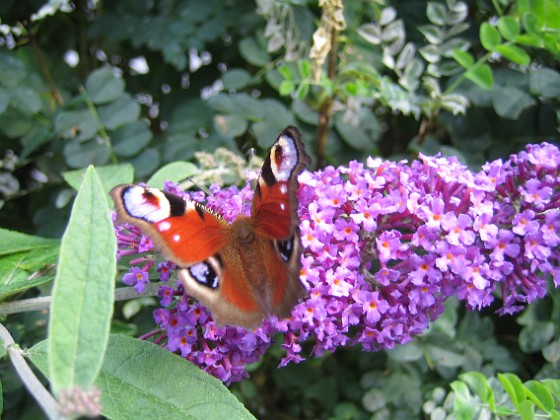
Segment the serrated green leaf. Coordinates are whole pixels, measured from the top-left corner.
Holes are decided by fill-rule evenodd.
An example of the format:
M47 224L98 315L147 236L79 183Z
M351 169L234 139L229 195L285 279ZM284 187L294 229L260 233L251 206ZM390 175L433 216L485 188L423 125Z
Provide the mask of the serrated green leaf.
M99 376L95 383L101 392L102 414L109 418L201 418L210 419L237 418L250 419L254 418L220 381L202 371L191 363L172 353L151 343L125 336L111 335L107 350ZM47 375L49 370L46 354L47 345L43 340L28 351L31 361Z
M134 169L132 165L128 164L119 164L117 165L110 165L98 167L96 169L98 175L102 183L106 193L107 193L116 185L124 183L132 183L134 176ZM65 180L73 189L78 190L84 179L87 172L87 168L73 171L65 172L62 174Z
M152 131L149 129L144 121L137 121L120 127L110 133L113 150L118 156L125 157L131 157L136 155L144 149L150 142L153 136Z
M497 374L498 378L504 389L507 392L515 407L518 407L520 403L526 399L525 389L520 379L514 374L508 373L503 374Z
M222 77L222 81L225 89L228 90L238 90L243 88L247 86L251 82L252 78L251 74L247 71L243 69L234 68L227 71Z
M114 101L124 93L125 83L123 79L115 75L110 67L102 67L92 72L87 79L85 85L89 98L96 104L103 104Z
M500 45L501 40L500 35L497 29L493 26L487 22L482 22L479 35L482 46L487 50L491 52L495 50L498 45Z
M108 340L110 324L113 307L114 280L116 273L116 243L113 224L110 216L108 199L101 182L92 166L87 171L74 203L68 226L62 239L58 267L54 284L48 331L49 376L55 393L76 386L89 389L99 372Z
M58 245L59 241L55 239L46 238L30 235L15 231L0 228L0 256L41 248L49 248Z
M505 58L517 64L521 65L526 66L530 64L531 60L530 56L522 49L514 45L507 45L498 45L495 49L496 53L497 52Z
M493 105L494 109L499 116L513 120L517 119L524 110L534 105L535 101L529 94L522 90L514 87L501 87L494 90L493 99ZM536 349L536 345L539 345L544 341L541 339L543 331L539 331L533 328L526 331L527 339L524 340L523 331L519 338L522 346L526 343L528 349ZM539 338L538 343L532 340ZM528 350L528 352L534 351L536 350Z
M102 123L107 129L112 130L122 126L136 121L140 115L140 106L129 94L123 94L115 101L100 107L98 109L99 116Z
M471 68L465 73L465 77L484 89L491 89L493 86L493 76L491 68L486 64L482 64Z
M498 19L497 26L500 33L503 38L509 41L514 41L520 33L520 28L518 23L514 17L508 16L503 16Z
M176 161L166 165L156 171L147 182L148 185L161 189L164 187L164 182L167 181L179 182L200 172L200 170L194 163L183 161Z
M554 400L550 392L544 385L537 381L531 380L524 383L528 398L532 400L540 409L549 414L554 408Z

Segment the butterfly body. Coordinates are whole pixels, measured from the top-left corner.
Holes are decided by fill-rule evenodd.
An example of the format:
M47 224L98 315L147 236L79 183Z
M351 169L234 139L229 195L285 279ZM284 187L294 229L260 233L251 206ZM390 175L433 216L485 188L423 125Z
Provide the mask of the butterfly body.
M266 159L256 186L250 216L241 215L230 225L223 218L198 203L152 188L135 185L119 185L110 192L115 202L119 221L139 226L161 251L164 257L177 265L177 274L187 292L207 306L218 323L254 327L270 314L282 318L289 316L295 303L307 293L299 279L301 247L297 209L297 176L310 161L303 148L298 130L290 126L281 133Z

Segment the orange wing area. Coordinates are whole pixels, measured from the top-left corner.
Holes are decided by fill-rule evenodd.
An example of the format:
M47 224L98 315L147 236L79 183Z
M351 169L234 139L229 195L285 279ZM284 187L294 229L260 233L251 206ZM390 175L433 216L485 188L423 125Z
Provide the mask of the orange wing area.
M289 238L292 230L291 224L292 218L292 213L296 210L291 208L291 206L289 198L290 194L281 192L289 190L289 182L279 182L271 186L260 186L260 193L256 190L252 208L253 225L256 232L266 237L280 240Z
M170 217L154 224L152 229L154 233L151 238L165 257L180 266L187 266L204 260L213 255L225 245L229 237L228 231L229 225L208 211L204 211L202 218L196 210L188 210L184 215Z

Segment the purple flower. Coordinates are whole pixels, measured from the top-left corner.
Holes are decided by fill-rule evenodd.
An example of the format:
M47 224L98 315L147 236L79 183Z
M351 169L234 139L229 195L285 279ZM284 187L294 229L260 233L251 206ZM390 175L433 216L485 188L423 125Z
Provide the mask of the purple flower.
M123 283L128 284L126 285L134 286L134 288L138 293L142 293L144 291L145 287L149 282L149 277L147 272L137 267L132 267L122 278Z
M156 341L176 352L227 383L238 381L247 376L245 365L257 361L278 334L284 337L282 347L286 353L281 366L350 345L361 345L364 350L373 351L405 343L424 331L444 310L443 303L452 295L464 301L469 309L481 309L495 302L494 291L499 290L502 300L499 314L514 313L546 294L547 281L560 286L560 152L554 145L533 145L508 160L488 163L476 174L454 158L420 156L419 160L409 163L369 158L366 164L351 161L347 166L302 173L299 178L298 209L303 250L300 278L309 290L309 296L295 307L290 318L281 321L272 317L252 331L215 324L206 308L185 296L181 286L173 293L167 284L160 292L163 307L154 310L154 318L161 331ZM248 183L243 189L212 187L208 198L197 192L190 196L231 221L239 214L250 214L252 190ZM137 252L141 244L149 245L136 228L118 227L119 257ZM143 268L133 268L122 278L126 283L142 289L148 280L147 272L154 259L144 256L136 260ZM304 352L303 342L311 342L312 351ZM182 195L173 183L165 187Z

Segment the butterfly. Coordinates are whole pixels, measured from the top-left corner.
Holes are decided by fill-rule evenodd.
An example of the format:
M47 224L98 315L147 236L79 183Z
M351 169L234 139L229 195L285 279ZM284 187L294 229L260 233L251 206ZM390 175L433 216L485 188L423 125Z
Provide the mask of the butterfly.
M201 204L157 189L138 185L117 185L110 193L115 203L118 223L125 222L138 227L150 238L165 258L177 265L177 276L188 294L196 298L209 308L217 324L236 325L248 328L256 327L271 314L281 319L289 317L294 306L307 292L300 279L302 249L297 211L298 176L311 161L302 144L299 130L291 126L282 131L265 160L255 187L250 216L240 215L231 224Z

